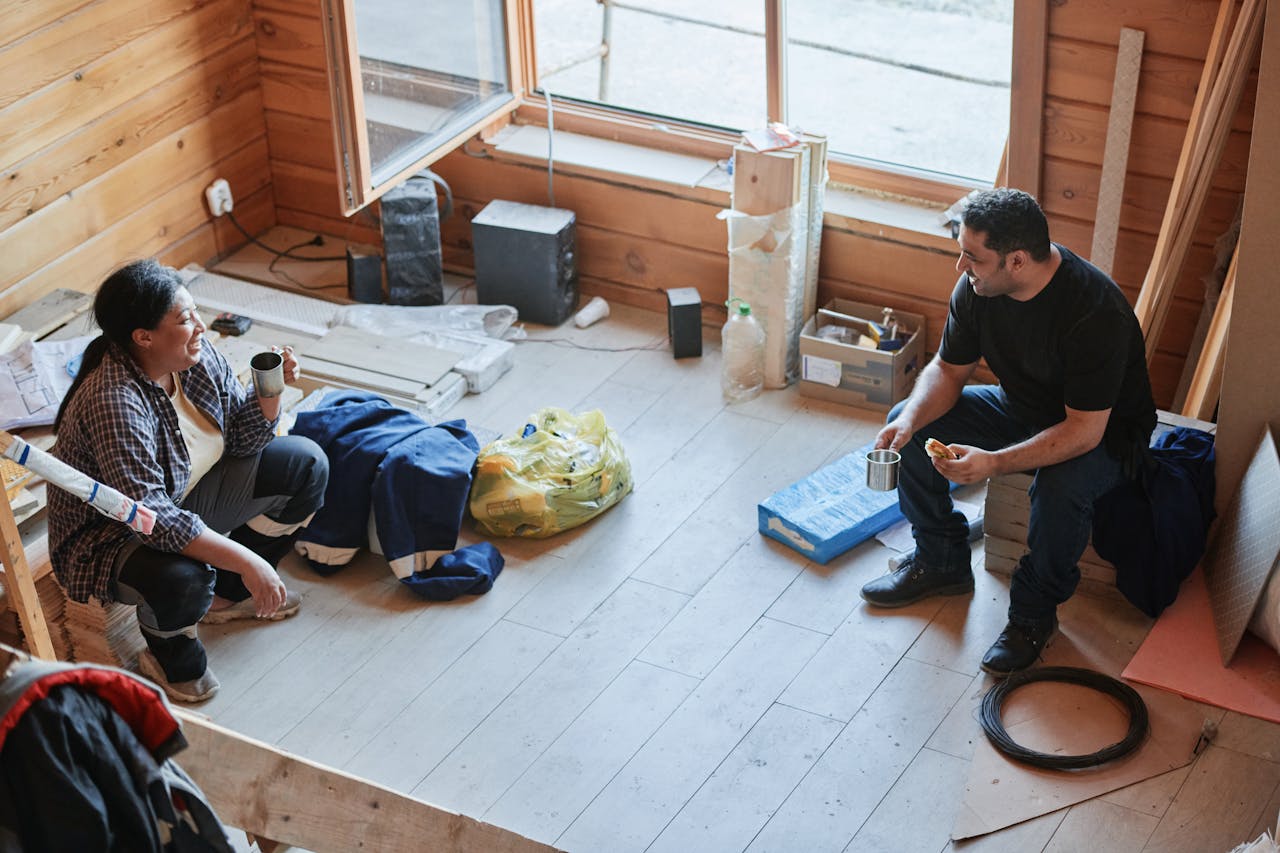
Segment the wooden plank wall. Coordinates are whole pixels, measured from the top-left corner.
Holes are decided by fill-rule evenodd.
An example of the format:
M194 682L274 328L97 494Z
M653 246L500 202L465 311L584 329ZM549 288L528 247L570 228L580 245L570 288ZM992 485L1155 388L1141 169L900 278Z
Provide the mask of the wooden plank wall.
M326 233L349 241L381 245L381 237L376 203L350 218L343 217L336 167L336 151L331 100L329 95L321 0L253 0L253 8L270 155L270 168L274 183L278 220L281 224Z
M275 217L249 0L0 0L0 159L0 317L60 286L91 292L109 270L128 260L155 254L176 265L205 260L241 240L228 221L211 221L202 191L217 176L232 181L238 218L252 231L272 226Z
M91 290L105 272L125 258L158 252L171 262L202 261L240 240L225 221L210 223L200 192L215 175L230 179L240 219L256 233L278 222L368 243L380 244L377 205L349 219L341 216L330 99L327 93L321 0L52 0L42 3L0 0L6 23L0 55L0 310L8 312L59 285ZM1122 25L1144 30L1146 38L1114 275L1133 301L1152 253L1218 0L1157 0L1139 5L1116 0L1060 0L1049 9L1042 200L1056 239L1083 252L1090 246L1118 37ZM728 198L702 191L638 184L565 170L557 172L557 202L578 211L580 267L584 292L661 310L665 287L696 285L710 307L724 301L727 285L724 224L713 217ZM833 215L824 233L819 298L847 297L899 306L928 316L935 347L954 278L952 249L945 241L904 239ZM1202 277L1213 265L1212 241L1229 225L1244 185L1253 100L1249 90L1231 137L1153 367L1158 403L1170 404L1203 299ZM459 150L436 166L454 187L459 215L443 227L447 262L471 267L468 219L494 197L545 204L545 172L533 166L473 157Z
M1219 4L1218 0L1159 0L1138 4L1109 0L1066 0L1050 4L1042 199L1055 239L1085 254L1091 245L1119 33L1123 25L1146 33L1113 275L1134 303L1152 255ZM1151 371L1158 406L1170 406L1204 300L1203 277L1214 269L1214 241L1230 227L1244 190L1256 83L1256 76L1248 85L1176 293Z

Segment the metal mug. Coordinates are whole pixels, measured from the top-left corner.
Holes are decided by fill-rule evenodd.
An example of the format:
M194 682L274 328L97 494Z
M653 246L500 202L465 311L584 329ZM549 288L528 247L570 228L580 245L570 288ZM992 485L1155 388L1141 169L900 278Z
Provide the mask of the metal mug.
M890 491L897 488L898 472L901 456L899 452L887 449L870 450L866 455L866 484L869 489L877 491Z
M259 398L271 398L280 396L283 392L285 386L283 370L283 355L278 352L272 351L259 353L252 357L250 364L253 374L254 383Z

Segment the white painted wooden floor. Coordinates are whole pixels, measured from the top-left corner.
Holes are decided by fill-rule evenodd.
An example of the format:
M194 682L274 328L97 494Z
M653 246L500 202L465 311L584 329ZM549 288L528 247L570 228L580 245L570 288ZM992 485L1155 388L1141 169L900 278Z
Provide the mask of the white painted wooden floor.
M978 660L1003 625L1008 583L979 569L974 596L922 603L888 614L867 610L858 587L885 570L889 552L873 540L822 567L756 532L757 501L871 439L881 419L873 413L801 398L793 387L732 408L720 402L718 335L709 331L702 359L673 360L665 346L665 316L614 305L610 319L587 330L533 328L531 334L605 347L660 345L655 351L591 352L545 343L519 344L516 367L490 391L466 398L451 414L490 429L512 433L541 405L601 409L622 436L638 486L620 505L583 528L543 541L497 540L507 566L489 594L444 604L423 602L393 579L384 562L367 554L332 579L319 578L292 556L281 566L286 582L306 595L301 614L281 623L202 628L222 691L200 710L243 733L571 851L796 851L1197 851L1226 851L1273 825L1280 806L1280 727L1206 707L1222 732L1193 766L964 844L948 841L975 742L982 735L974 714L989 681L979 675ZM1128 606L1079 595L1061 611L1064 633L1100 626L1137 645L1150 622ZM480 538L467 522L463 542Z

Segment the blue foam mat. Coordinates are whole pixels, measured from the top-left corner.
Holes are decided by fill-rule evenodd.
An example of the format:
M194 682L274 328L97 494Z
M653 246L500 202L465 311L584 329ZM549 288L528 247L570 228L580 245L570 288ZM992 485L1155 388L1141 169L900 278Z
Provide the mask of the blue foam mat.
M867 444L774 494L758 505L759 532L786 544L813 561L823 564L904 518L899 508L897 491L880 492L867 489L865 455L873 445Z
M867 488L866 452L872 448L869 443L766 498L759 506L760 532L793 548L816 563L824 563L902 519L897 492L876 492Z

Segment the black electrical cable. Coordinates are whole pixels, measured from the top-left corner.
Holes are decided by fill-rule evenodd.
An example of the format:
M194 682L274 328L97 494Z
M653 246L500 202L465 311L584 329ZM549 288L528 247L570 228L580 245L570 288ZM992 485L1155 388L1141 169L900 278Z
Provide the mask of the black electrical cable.
M231 211L227 211L226 214L233 224L248 241L270 252L278 257L287 257L294 260L314 262L346 260L346 256L303 256L290 254L296 249L306 245L323 245L322 239L318 236L283 251L267 245L252 235L240 224Z
M1130 686L1114 678L1092 670L1070 667L1040 667L1019 672L996 684L983 696L980 712L980 723L988 738L996 749L1013 759L1034 766L1052 769L1079 769L1093 767L1119 758L1135 750L1147 736L1149 725L1148 711L1140 695ZM1090 754L1063 755L1038 752L1015 743L1004 728L1001 718L1004 703L1012 692L1020 687L1039 681L1053 681L1069 683L1090 688L1119 700L1129 713L1129 729L1123 739Z

